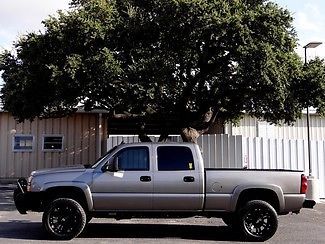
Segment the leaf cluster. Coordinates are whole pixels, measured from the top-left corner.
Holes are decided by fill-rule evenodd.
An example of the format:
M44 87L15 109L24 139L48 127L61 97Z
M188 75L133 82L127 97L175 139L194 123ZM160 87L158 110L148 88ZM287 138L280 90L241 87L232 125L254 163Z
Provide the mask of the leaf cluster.
M296 37L292 24L292 17L288 11L269 1L263 0L146 0L73 0L69 12L60 11L56 17L50 17L43 22L45 27L45 33L31 33L20 38L15 45L15 54L8 52L2 53L0 69L4 71L3 76L5 83L2 93L3 106L20 120L42 117L64 116L74 111L78 104L83 104L86 109L101 108L113 113L121 113L140 114L144 116L174 117L185 123L198 118L211 108L223 120L235 121L245 113L275 123L280 121L291 122L300 115L302 109L308 103L299 97L310 88L318 94L323 87L316 91L313 86L301 86L304 74L312 75L318 72L303 71L303 65L294 50L296 46ZM317 102L311 104L323 108L323 98L319 95Z

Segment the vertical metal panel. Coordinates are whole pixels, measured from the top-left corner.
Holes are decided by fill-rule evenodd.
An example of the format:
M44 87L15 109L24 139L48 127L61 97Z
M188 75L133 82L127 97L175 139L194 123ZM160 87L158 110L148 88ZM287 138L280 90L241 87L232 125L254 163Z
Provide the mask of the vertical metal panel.
M223 164L224 160L223 155L221 152L223 151L223 144L222 135L216 135L216 139L215 152L214 152L216 155L216 160L214 164L216 165L220 165L221 169L224 165Z
M312 141L310 142L310 146L311 162L312 172L315 177L317 173L315 170L317 166L316 159L317 161L317 146L316 141Z
M60 157L61 153L59 153L51 152L51 167L57 167L65 165L64 163L60 162ZM61 134L60 131L60 119L56 119L58 118L50 120L52 123L50 128L47 129L52 132L49 134Z
M265 139L257 138L251 139L247 137L245 140L247 144L244 148L244 153L249 154L250 148L253 148L254 154L255 156L249 158L249 162L248 167L251 168L280 169L303 170L308 176L309 169L308 158L307 141L305 140L272 139L264 138ZM325 168L324 164L325 160L325 140L319 140L317 141L311 141L312 169L312 175L319 179L320 195L321 199L325 197Z
M320 155L322 155L322 157L319 162L319 179L320 193L320 197L325 198L325 165L325 141L323 141L319 144L321 144L320 149Z
M0 177L5 177L6 168L6 164L7 148L8 144L7 141L7 132L8 134L7 126L7 122L6 124L7 119L5 115L2 113L0 113L0 164L1 162L0 169Z
M255 159L254 157L255 163L254 161L255 168L262 168L261 163L261 138L257 137L255 137L254 139L254 143Z
M283 160L282 155L284 155L280 152L282 152L282 142L281 144L282 140L280 139L276 139L275 147L277 148L275 148L276 154L276 168L282 168L283 166Z
M249 151L248 158L248 162L247 166L248 168L253 167L252 163L253 164L255 163L254 158L255 160L255 156L254 139L252 137L248 137L246 141L247 141L248 144L247 147Z
M230 164L229 163L229 137L225 136L220 137L222 138L222 149L221 153L223 154L223 167L228 168Z
M226 124L226 130L229 134L234 135L241 135L245 137L262 137L284 139L307 139L307 125L306 114L303 114L301 119L299 119L291 126L285 124L280 126L271 125L265 122L260 122L255 118L245 115L240 121L236 127L230 124ZM311 140L325 140L325 118L321 117L316 114L310 114L310 128Z
M235 163L237 150L236 148L237 144L236 146L236 138L235 136L231 136L227 138L229 138L229 145L228 149L229 159L229 167L231 168L235 168L236 166L236 161Z
M261 138L261 144L262 142L261 149L261 163L262 169L269 168L270 166L269 155L268 140L265 138Z
M236 140L236 147L235 162L235 166L236 168L240 168L244 167L244 163L243 146L243 139L241 135L237 136L235 136Z
M224 167L228 168L243 167L243 160L244 158L243 153L243 149L242 136L216 135L204 135L198 138L198 144L202 152L203 160L204 158L205 167L212 168L220 168ZM138 137L114 136L111 135L107 141L107 147L111 148L116 145L117 145L122 141L127 142L125 143L139 142ZM180 136L169 137L170 141L181 142L182 140ZM154 137L152 141L157 141L159 137Z
M29 175L31 171L42 168L46 168L59 166L63 166L71 164L84 164L94 162L96 158L95 152L96 144L96 136L94 132L95 128L97 114L85 113L78 113L66 118L56 119L46 119L40 120L36 119L32 122L28 121L18 124L8 112L0 112L0 178L12 178L25 177ZM57 152L44 152L42 149L42 140L44 134L62 134L64 137L64 150ZM12 147L12 139L15 134L30 134L34 136L34 146L32 152L13 152ZM77 154L79 157L75 160Z
M276 166L276 149L275 151L276 145L276 141L275 139L272 139L268 140L268 145L267 145L269 149L269 162L270 168L275 168Z
M75 151L74 158L74 164L79 164L81 161L82 163L82 153L81 155L82 150L82 146L81 142L80 133L82 130L82 121L80 113L75 116L74 129L74 147L75 145L74 153Z
M304 146L304 140L297 140L297 169L305 170L305 166L304 168L305 163L305 159L304 155L305 157Z
M209 162L208 162L206 167L212 168L216 167L216 165L215 163L217 158L216 157L217 153L216 148L216 139L217 139L216 135L210 135L210 136L209 140L210 138L208 149L209 147Z
M202 153L203 159L206 163L207 161L207 165L211 165L210 154L210 143L209 145L210 139L210 135L203 136L202 135L199 139L199 146L200 144L203 150L203 155Z

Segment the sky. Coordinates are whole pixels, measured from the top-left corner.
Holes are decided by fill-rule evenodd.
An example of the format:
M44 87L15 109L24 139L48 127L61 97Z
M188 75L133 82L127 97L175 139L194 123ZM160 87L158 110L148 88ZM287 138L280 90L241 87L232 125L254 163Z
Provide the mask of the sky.
M68 9L69 4L69 0L0 0L0 52L4 50L4 49L11 50L13 46L13 42L21 35L34 31L42 30L43 27L41 21L45 19L48 15L55 15L57 10L62 9ZM304 53L303 46L310 42L317 41L323 42L323 45L313 49L308 49L307 52L308 59L317 57L325 58L325 15L321 13L325 11L325 0L272 0L281 6L287 8L292 14L294 18L293 24L297 32L299 41L299 45L296 51L303 57Z
M275 0L274 2L278 3L282 7L284 7L289 10L294 18L293 26L295 27L299 41L298 40L299 45L296 51L302 57L304 57L304 51L303 47L310 42L320 42L324 43L316 48L307 50L307 55L308 59L314 58L317 56L325 59L325 17L324 13L325 9L325 0Z

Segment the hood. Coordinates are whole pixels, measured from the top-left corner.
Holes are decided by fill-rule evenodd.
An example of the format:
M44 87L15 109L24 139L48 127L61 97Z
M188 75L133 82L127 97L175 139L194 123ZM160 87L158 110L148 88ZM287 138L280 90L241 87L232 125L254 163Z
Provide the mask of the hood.
M79 173L86 171L86 168L84 166L80 165L76 166L71 166L56 168L51 168L39 170L33 171L31 174L31 176L35 176L47 174L65 173L71 172L81 172Z

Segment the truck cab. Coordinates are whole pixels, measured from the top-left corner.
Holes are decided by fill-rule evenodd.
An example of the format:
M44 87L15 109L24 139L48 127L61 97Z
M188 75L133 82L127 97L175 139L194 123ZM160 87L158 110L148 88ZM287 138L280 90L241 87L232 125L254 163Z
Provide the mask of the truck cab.
M202 159L197 153L198 150L196 145L190 143L186 144L150 144L128 144L122 145L111 155L102 162L94 167L93 180L90 186L95 210L142 210L149 211L162 210L201 211L203 208L204 194L204 171Z

